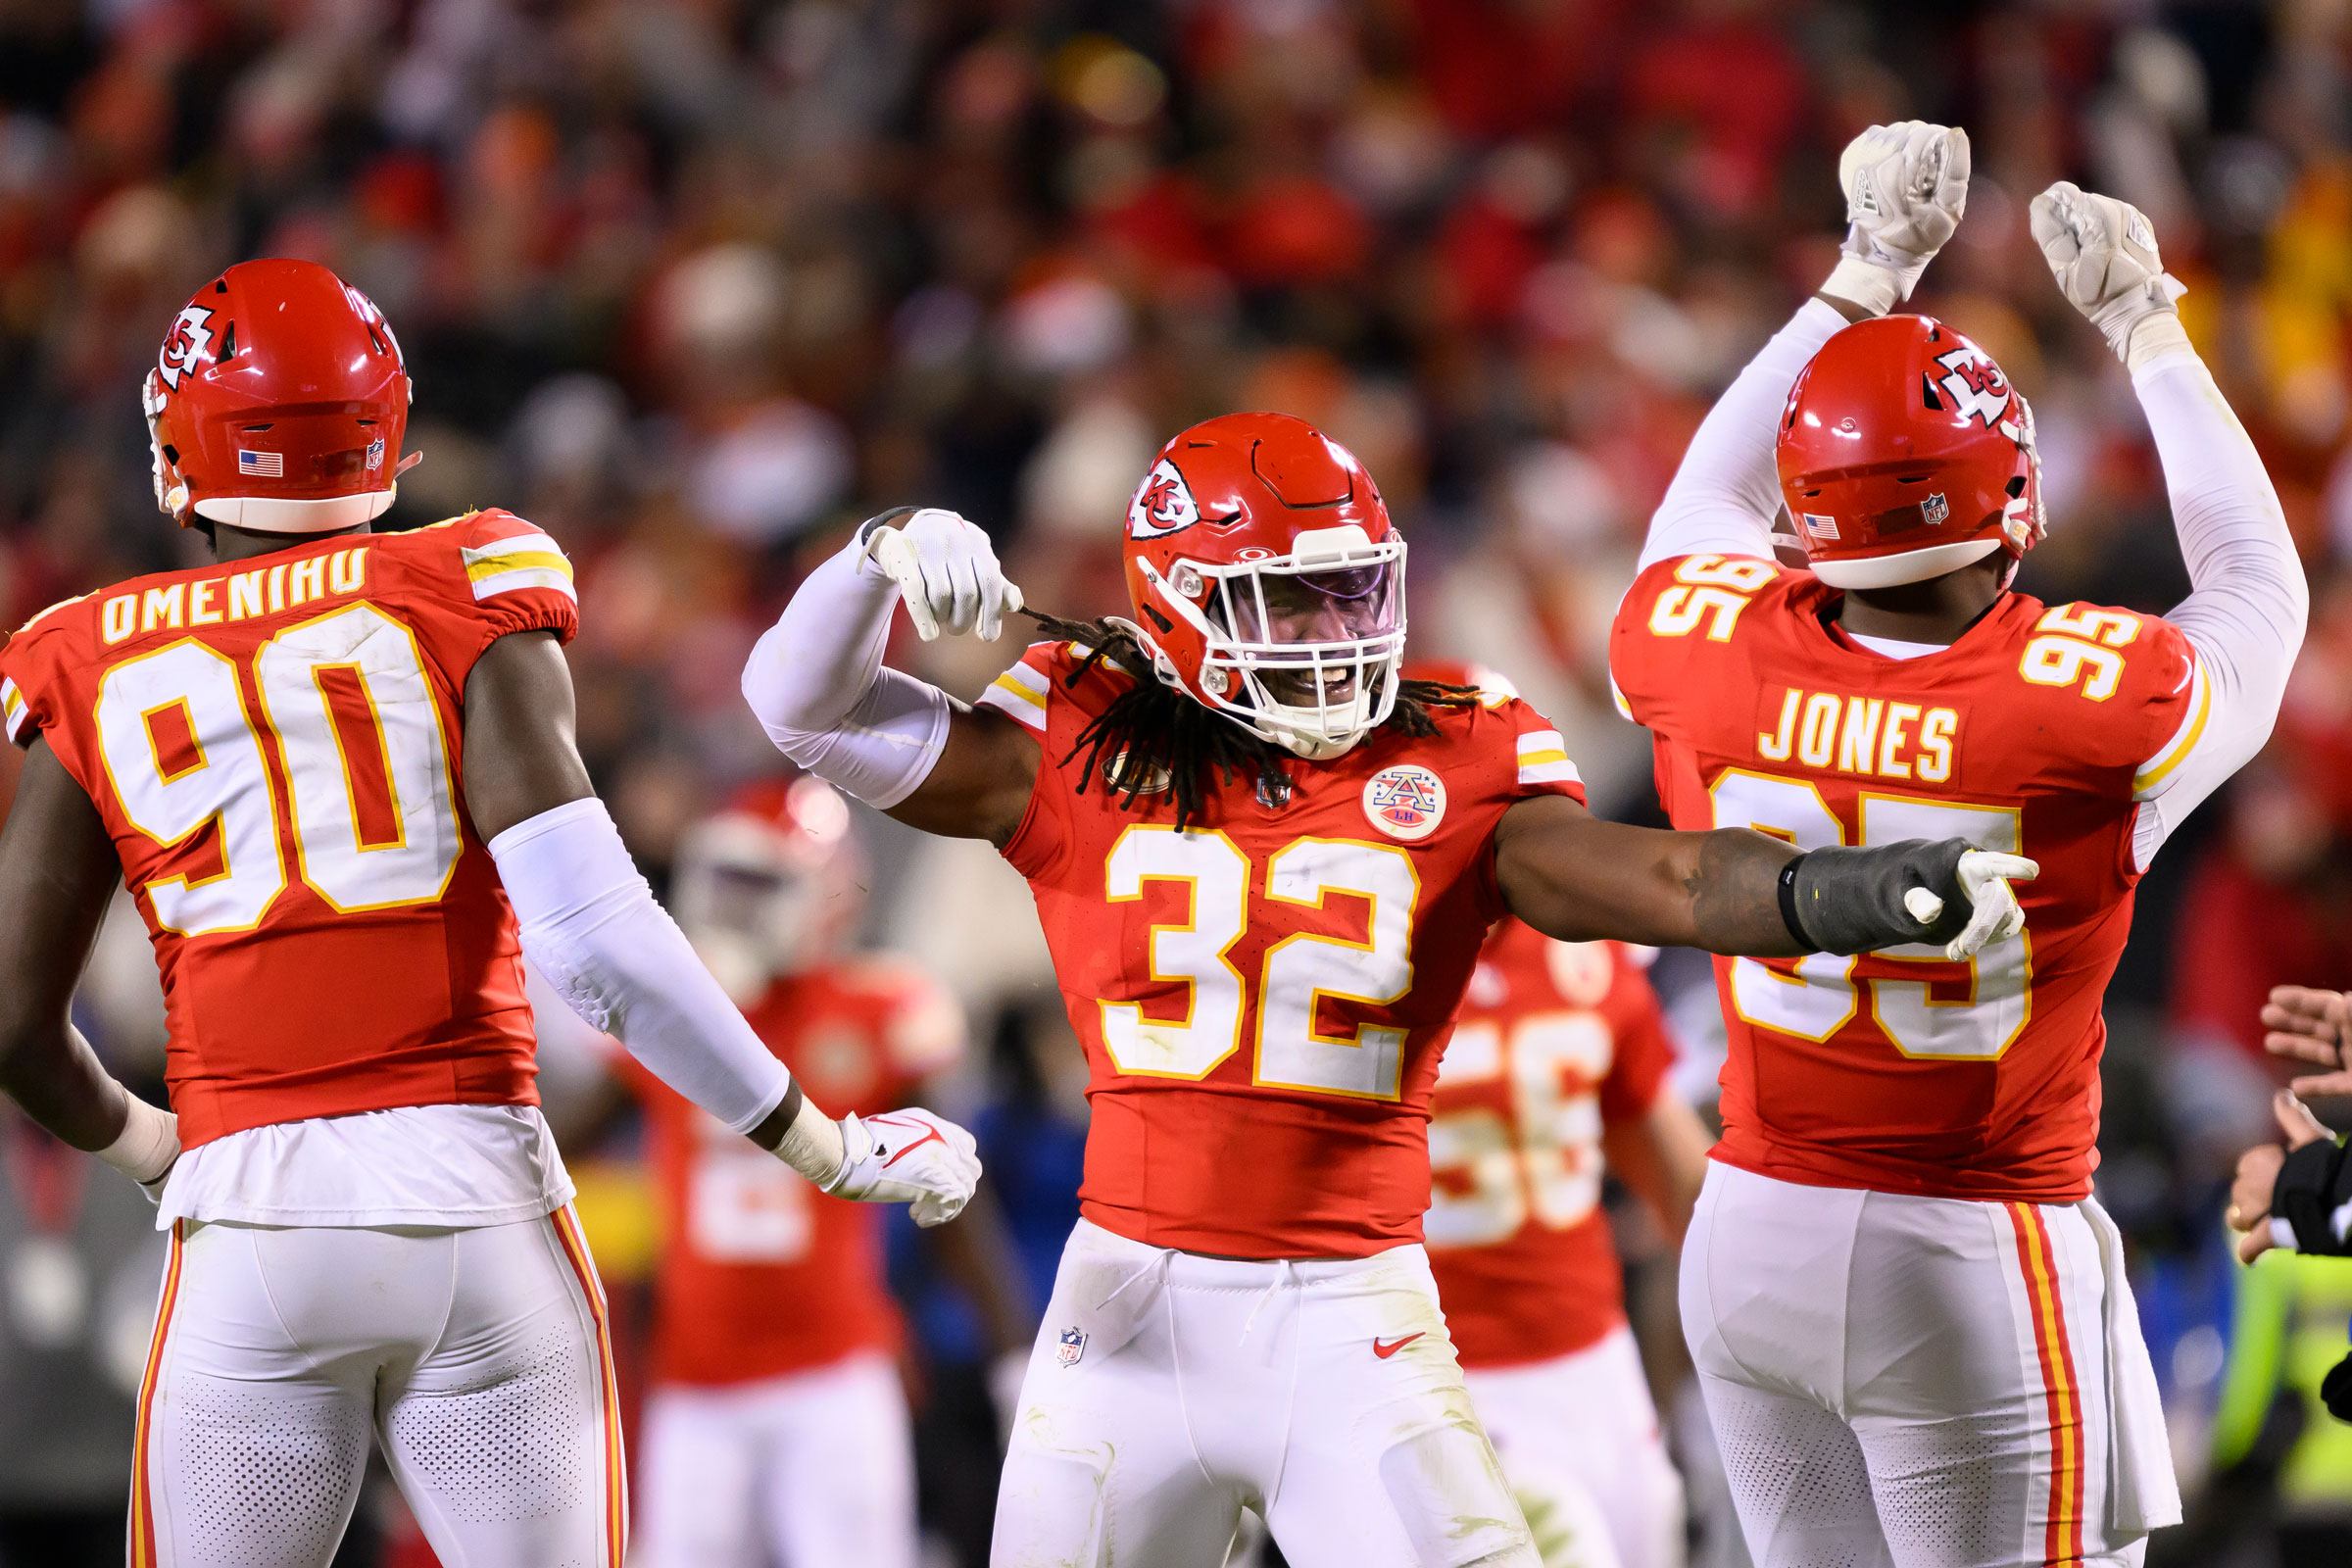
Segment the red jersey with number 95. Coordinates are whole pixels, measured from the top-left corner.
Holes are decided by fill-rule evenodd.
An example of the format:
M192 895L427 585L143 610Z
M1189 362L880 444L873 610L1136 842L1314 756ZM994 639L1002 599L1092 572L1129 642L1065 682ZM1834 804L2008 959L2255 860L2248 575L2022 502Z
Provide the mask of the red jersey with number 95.
M170 1095L189 1148L258 1125L376 1109L445 1102L536 1103L531 1029L512 910L462 802L462 695L474 660L500 635L540 628L567 640L577 626L570 567L553 539L514 514L488 510L409 533L334 536L231 564L142 577L50 608L0 647L0 716L18 745L42 738L99 809L150 930L168 1001Z
M1623 1322L1622 1277L1609 1221L1599 1205L1604 1129L1640 1120L1648 1113L1674 1056L1656 996L1629 949L1617 943L1562 943L1508 918L1488 937L1440 1070L1430 1138L1434 1187L1425 1226L1431 1261L1449 1331L1465 1367L1498 1366L1547 1359L1587 1348Z
M664 1242L657 1289L654 1374L666 1381L717 1386L772 1377L831 1362L859 1349L896 1350L901 1321L885 1283L881 1239L887 1208L826 1196L772 1153L757 1147L664 1085L614 1045L612 1065L646 1107L647 1159L656 1182ZM904 1104L920 1081L953 1066L965 1045L962 1015L953 1000L917 971L887 960L862 958L779 980L745 1014L757 1034L829 1112L870 1115Z
M1556 730L1518 700L1494 695L1463 708L1433 710L1439 733L1418 739L1381 728L1336 760L1286 763L1287 790L1261 799L1251 784L1211 779L1201 818L1178 834L1171 791L1162 785L1125 809L1097 777L1080 793L1076 737L1132 680L1101 665L1072 682L1084 657L1067 644L1038 644L982 698L1039 735L1044 754L1028 810L1004 854L1030 882L1070 1018L1093 1068L1082 1212L1106 1230L1151 1245L1237 1257L1357 1257L1418 1240L1430 1194L1427 1123L1438 1059L1487 929L1503 914L1491 841L1503 810L1531 795L1583 796Z
M2135 837L2139 802L2157 797L2203 734L2209 692L2187 638L2159 617L2006 593L1949 648L1900 660L1870 651L1833 623L1838 591L1763 560L1700 555L1654 563L1627 594L1612 629L1612 676L1630 715L1653 730L1659 791L1678 828L1752 827L1808 848L1955 837L2038 860L2041 876L2016 887L2028 920L2023 934L1957 964L1924 944L1852 958L1819 955L1796 960L1716 959L1729 1039L1718 1159L1787 1181L1965 1199L2074 1202L2087 1195L2096 1161L2103 993L2129 932L2133 889L2156 845Z

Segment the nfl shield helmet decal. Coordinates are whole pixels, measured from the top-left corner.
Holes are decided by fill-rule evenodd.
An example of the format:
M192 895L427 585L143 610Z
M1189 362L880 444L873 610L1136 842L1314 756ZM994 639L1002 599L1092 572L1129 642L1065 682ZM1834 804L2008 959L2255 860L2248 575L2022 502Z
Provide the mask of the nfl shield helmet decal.
M1155 464L1132 497L1128 516L1128 533L1130 538L1145 539L1166 535L1188 528L1200 520L1199 506L1182 473L1171 461L1163 458Z
M1947 497L1941 493L1931 493L1920 505L1923 520L1930 525L1941 524L1948 517L1949 510Z
M1423 840L1436 831L1446 811L1446 798L1444 783L1432 769L1412 764L1399 764L1381 769L1366 783L1361 802L1369 822L1390 837L1408 842Z
M1059 1333L1056 1354L1058 1362L1064 1366L1075 1366L1081 1360L1087 1345L1089 1336L1073 1325Z

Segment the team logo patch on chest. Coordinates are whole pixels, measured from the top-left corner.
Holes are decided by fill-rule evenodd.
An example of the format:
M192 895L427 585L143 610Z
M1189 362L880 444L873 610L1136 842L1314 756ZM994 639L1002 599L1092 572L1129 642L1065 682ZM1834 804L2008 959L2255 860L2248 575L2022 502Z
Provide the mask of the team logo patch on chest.
M1435 832L1443 819L1446 805L1446 788L1436 772L1415 764L1399 764L1381 769L1366 784L1362 798L1363 808L1370 823L1388 836L1406 842L1423 840Z
M1085 1351L1089 1336L1073 1326L1062 1331L1058 1337L1056 1355L1058 1362L1064 1366L1074 1366L1079 1363Z

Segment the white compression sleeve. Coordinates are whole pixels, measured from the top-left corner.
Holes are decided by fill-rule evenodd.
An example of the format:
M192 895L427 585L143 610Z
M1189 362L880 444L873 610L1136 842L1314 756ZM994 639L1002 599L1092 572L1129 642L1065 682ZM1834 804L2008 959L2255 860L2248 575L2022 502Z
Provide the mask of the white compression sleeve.
M794 762L879 809L898 805L929 775L946 744L952 707L944 691L881 663L898 593L893 580L867 563L859 543L854 542L811 573L756 647L743 672L743 694L771 740Z
M763 1045L702 963L672 918L656 903L600 800L590 797L549 809L500 833L488 846L518 919L525 954L576 1013L593 1026L614 1036L658 1078L738 1133L749 1133L782 1102L792 1082L788 1070Z
M1795 378L1825 343L1849 322L1834 308L1817 299L1808 301L1757 354L1715 404L1695 433L1653 519L1639 564L1644 569L1660 560L1700 553L1773 558L1772 523L1782 505L1775 454L1778 426Z
M2180 545L2194 591L2167 616L2194 645L2205 689L2203 725L2191 739L2167 744L2181 748L2163 774L2144 785L2134 852L2143 870L2169 833L2200 803L2258 752L2272 731L2305 629L2309 590L2277 496L2260 458L2203 364L2191 351L2148 361L2132 377L2162 462Z

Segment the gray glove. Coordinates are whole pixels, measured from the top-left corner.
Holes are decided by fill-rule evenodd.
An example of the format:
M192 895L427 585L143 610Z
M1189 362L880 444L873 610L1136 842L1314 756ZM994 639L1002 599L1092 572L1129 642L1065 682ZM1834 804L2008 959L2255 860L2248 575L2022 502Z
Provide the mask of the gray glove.
M1961 839L1939 841L1910 840L1874 848L1828 848L1804 854L1783 866L1780 885L1783 913L1792 932L1822 952L1849 955L1908 944L1942 944L1947 959L1960 960L2024 929L2024 915L2009 883L2037 876L2038 864L2027 858L1978 850Z

